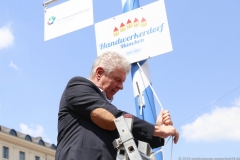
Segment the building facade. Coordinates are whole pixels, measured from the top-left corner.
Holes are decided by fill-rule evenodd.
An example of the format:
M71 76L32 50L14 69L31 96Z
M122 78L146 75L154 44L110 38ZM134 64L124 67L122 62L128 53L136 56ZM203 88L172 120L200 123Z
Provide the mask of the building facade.
M18 132L17 133L14 129L10 129L0 125L0 150L1 148L0 156L0 160L54 160L55 158L56 146L43 141L41 137L37 137L35 138L25 134Z

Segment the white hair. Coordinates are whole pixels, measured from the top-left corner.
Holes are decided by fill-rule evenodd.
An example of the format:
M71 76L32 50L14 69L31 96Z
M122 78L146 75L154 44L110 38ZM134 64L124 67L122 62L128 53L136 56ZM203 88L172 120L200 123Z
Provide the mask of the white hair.
M92 66L91 72L90 74L90 78L93 78L96 72L96 70L98 67L102 67L103 68L106 75L107 75L115 69L122 69L124 70L126 74L128 74L131 68L131 65L129 61L124 57L118 53L114 52L108 52L110 51L106 52L97 57L97 58L94 62Z

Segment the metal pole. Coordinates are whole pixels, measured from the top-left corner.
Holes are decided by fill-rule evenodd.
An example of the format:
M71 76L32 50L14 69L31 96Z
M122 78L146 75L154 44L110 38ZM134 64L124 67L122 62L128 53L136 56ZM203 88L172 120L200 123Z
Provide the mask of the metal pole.
M133 63L131 71L132 79L134 94L135 103L137 116L138 117L147 121L150 123L155 124L156 120L156 111L154 101L153 93L148 83L148 81L151 82L150 78L150 74L147 60L144 60L140 62L139 63L145 74L148 79L147 81L145 78L140 72L141 72L137 63ZM123 13L133 10L140 7L139 2L139 0L122 0L122 3ZM159 154L155 155L156 159L159 160L163 160L163 157L161 151ZM161 148L157 148L153 150L156 151L160 149Z

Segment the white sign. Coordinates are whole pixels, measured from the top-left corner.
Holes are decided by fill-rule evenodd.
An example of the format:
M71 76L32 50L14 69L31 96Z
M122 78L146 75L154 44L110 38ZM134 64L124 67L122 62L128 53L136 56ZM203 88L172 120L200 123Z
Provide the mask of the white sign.
M44 35L44 39L45 41L65 34L75 31L88 26L93 25L93 9L92 0L72 0L68 1L53 7L46 10L44 18L44 29L45 27Z
M172 51L172 45L169 30L164 1L160 0L145 6L109 19L95 24L95 29L97 50L98 56L106 51L115 51L125 56L132 63L146 59L161 54Z

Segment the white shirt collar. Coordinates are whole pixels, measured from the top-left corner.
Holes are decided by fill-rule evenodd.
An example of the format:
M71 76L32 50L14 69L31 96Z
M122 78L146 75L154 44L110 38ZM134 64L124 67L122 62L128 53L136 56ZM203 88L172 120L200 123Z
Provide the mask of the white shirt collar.
M109 103L112 103L113 99L113 98L109 100L107 97L105 92L100 88L99 88L104 95L106 99Z
M106 94L102 89L98 87L104 95L106 99L109 103L112 103L113 99L113 98L109 100L106 95ZM89 78L87 79L91 81Z

